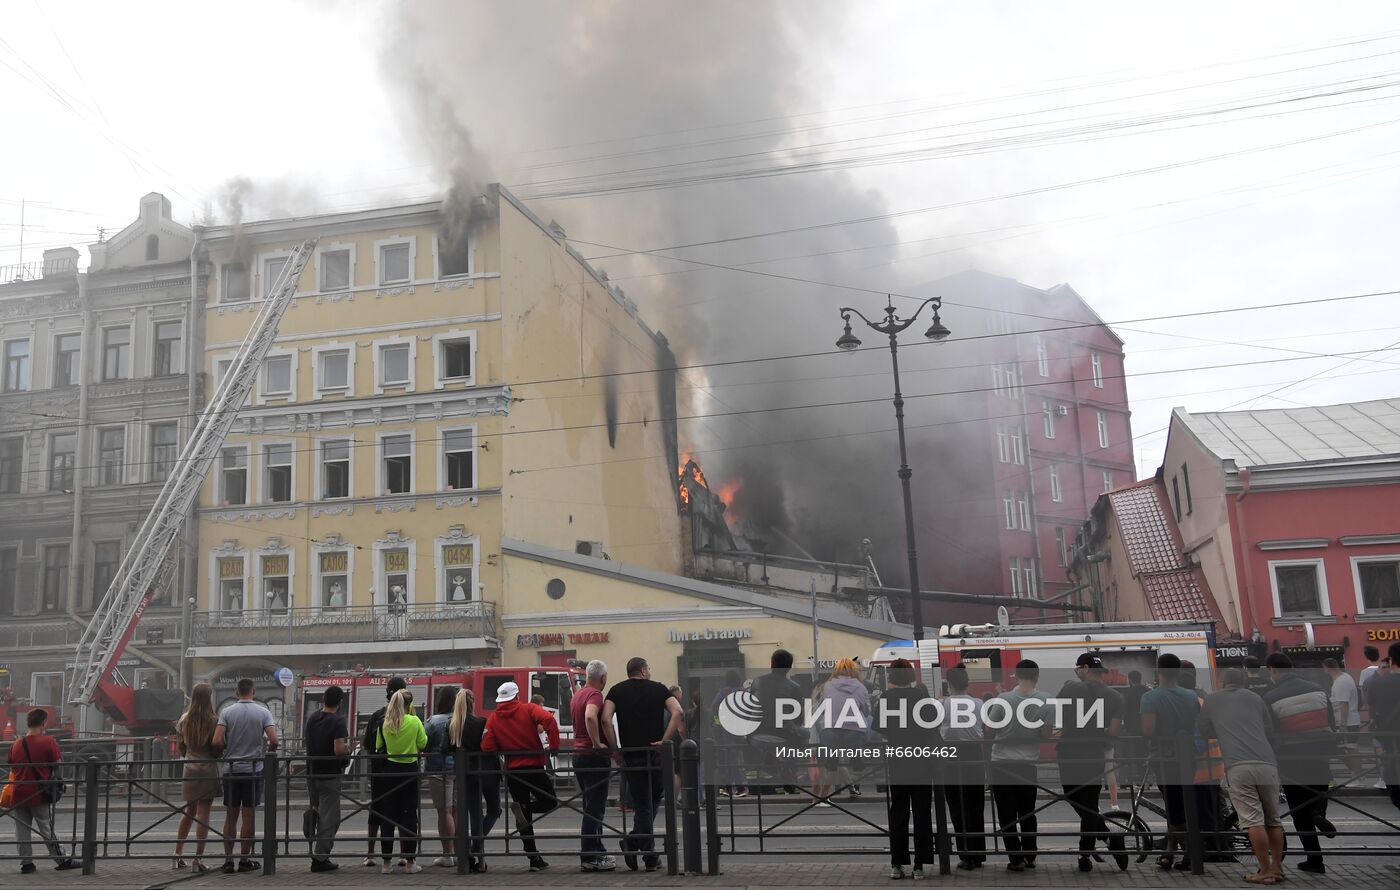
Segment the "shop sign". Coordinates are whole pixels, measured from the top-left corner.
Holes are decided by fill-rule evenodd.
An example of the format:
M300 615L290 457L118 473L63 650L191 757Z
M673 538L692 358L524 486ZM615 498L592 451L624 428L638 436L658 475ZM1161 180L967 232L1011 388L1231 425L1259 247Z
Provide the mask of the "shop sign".
M610 641L610 632L579 632L518 634L516 638L516 645L518 649L529 648L538 648L564 645L566 641L569 645L605 644Z
M740 640L751 639L753 635L752 631L746 628L738 629L726 629L707 628L696 631L668 630L668 642L675 643L679 642L715 640Z
M1400 627L1396 628L1375 628L1367 630L1367 640L1371 642L1385 642L1400 641Z
M1265 654L1264 644L1242 643L1241 644L1225 645L1215 647L1215 657L1216 661L1239 660L1249 657L1263 658Z

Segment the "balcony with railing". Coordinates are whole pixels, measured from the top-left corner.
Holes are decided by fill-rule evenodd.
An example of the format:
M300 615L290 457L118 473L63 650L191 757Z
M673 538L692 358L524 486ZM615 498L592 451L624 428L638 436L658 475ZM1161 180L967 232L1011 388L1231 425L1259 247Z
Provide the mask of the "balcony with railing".
M470 647L474 644L494 646L497 638L495 602L473 601L459 604L424 604L297 608L232 611L195 612L189 642L196 656L216 654L222 647L271 647L281 650L296 647L343 645L369 646L386 651L403 644L422 649L425 642L434 641L453 648Z
M60 650L71 649L79 643L83 630L81 625L67 618L48 620L7 619L0 623L0 655L29 650ZM152 645L157 638L166 645L177 645L180 640L180 615L162 615L147 613L142 619L133 638L134 644L138 646L146 645L148 640Z

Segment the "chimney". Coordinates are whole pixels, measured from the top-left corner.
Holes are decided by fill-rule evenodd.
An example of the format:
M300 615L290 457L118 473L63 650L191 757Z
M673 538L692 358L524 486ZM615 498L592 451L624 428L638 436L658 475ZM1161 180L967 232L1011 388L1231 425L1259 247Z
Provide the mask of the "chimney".
M556 220L551 220L548 226L550 233L559 241L565 241L567 237L564 228Z
M64 276L76 273L79 256L79 251L72 247L53 248L43 252L43 277L47 278Z

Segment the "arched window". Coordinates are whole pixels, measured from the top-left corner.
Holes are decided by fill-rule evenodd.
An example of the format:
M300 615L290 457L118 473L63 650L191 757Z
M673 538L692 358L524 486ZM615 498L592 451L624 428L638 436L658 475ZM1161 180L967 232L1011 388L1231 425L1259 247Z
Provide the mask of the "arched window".
M152 234L147 236L146 243L146 260L149 261L157 260L159 253L159 240L158 235Z

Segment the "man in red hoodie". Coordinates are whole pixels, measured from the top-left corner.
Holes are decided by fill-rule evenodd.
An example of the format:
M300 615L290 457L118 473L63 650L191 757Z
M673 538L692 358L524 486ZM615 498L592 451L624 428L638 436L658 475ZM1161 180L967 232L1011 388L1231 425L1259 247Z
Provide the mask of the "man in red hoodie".
M520 700L518 683L505 682L498 688L496 709L488 717L481 745L483 752L503 752L512 812L517 821L523 846L529 857L529 870L534 873L548 868L548 863L540 856L534 840L533 819L554 810L558 803L550 777L545 770L548 754L541 742L540 732L546 733L548 752L557 752L560 743L557 721L549 711L538 705Z

